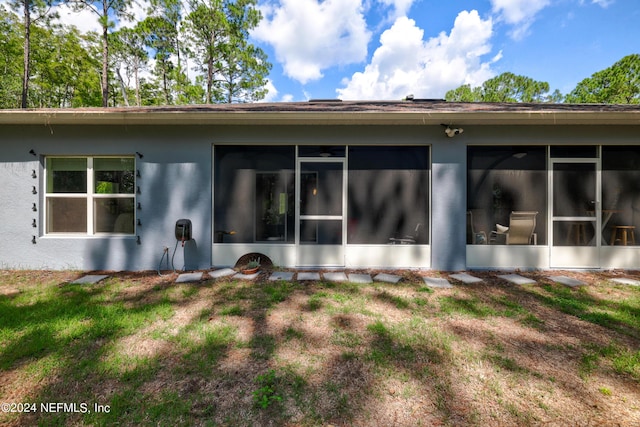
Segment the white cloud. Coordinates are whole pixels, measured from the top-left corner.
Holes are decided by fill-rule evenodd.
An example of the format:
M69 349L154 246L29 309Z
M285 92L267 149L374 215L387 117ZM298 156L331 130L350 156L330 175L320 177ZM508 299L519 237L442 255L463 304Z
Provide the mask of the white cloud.
M258 102L272 102L276 101L277 96L279 92L271 80L267 80L266 86L267 92L266 96L260 101Z
M138 0L132 2L131 6L128 11L129 13L133 15L133 19L129 21L120 20L117 24L116 29L119 29L123 27L133 28L137 23L143 21L148 15L147 11L150 6L150 2L147 0Z
M278 97L279 93L280 93L277 89L274 84L271 80L267 80L266 87L267 91L267 95L262 100L258 101L259 103L280 102L291 102L294 100L294 96L291 94L284 94L280 97Z
M252 36L273 46L276 54L276 59L282 63L286 75L304 84L310 81L319 79L323 76L322 71L333 66L357 63L366 60L368 42L371 36L367 28L363 13L362 0L280 0L276 5L272 2L261 6L263 19L258 27L252 32Z
M606 8L615 2L615 0L592 0L592 4L595 4L600 6L604 8Z
M549 0L491 0L493 13L497 14L499 20L503 20L508 24L514 27L511 33L512 37L517 40L523 38L528 32L529 28L534 21L537 14L552 2Z
M405 17L398 18L392 27L384 32L380 38L380 46L374 53L370 63L365 68L363 72L357 72L349 79L343 80L344 87L336 91L341 99L400 99L411 93L417 98L442 98L446 91L464 84L478 85L494 75L490 67L491 63L502 58L500 53L495 56L492 61L483 63L480 58L491 51L492 19L482 20L476 10L460 12L449 35L442 33L423 42L424 31L416 26L416 22Z
M86 33L92 31L102 34L102 29L98 19L98 15L87 8L79 11L74 11L68 3L59 2L52 10L59 12L59 19L55 21L60 24L74 26L82 33ZM148 1L142 0L141 1L133 2L129 12L133 14L134 20L129 22L120 19L116 24L116 30L125 27L133 27L137 21L141 21L147 16L146 11L149 5Z
M68 3L60 3L52 9L59 14L59 19L55 21L60 24L74 26L82 33L93 31L100 33L102 31L98 19L98 15L88 9L84 9L77 12L72 9Z
M384 5L389 6L394 9L393 17L396 18L403 16L408 16L408 13L415 0L378 0Z

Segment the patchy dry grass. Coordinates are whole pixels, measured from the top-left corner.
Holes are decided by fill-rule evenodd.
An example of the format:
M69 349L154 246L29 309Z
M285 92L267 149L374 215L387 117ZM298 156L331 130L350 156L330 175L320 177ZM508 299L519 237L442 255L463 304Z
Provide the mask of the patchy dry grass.
M416 272L407 273L399 284L314 283L207 281L191 284L174 284L175 276L160 277L152 273L118 273L97 285L72 285L78 272L0 271L0 402L15 403L13 410L32 404L30 413L0 412L1 425L284 425L297 426L334 425L377 426L454 425L640 425L640 289L609 282L617 272L579 274L590 286L574 289L551 283L543 273L523 273L539 281L537 285L514 286L495 278L495 273L477 273L487 280L482 284L435 290L427 289ZM42 403L67 403L56 412L44 413Z

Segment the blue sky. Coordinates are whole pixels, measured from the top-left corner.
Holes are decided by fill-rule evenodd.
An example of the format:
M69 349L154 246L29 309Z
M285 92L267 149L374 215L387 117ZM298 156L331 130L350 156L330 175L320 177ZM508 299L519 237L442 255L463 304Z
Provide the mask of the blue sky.
M448 90L466 83L477 86L487 79L507 71L548 82L552 90L558 89L564 94L572 90L578 82L611 65L626 55L640 52L640 1L636 0L273 0L258 0L264 18L259 28L252 33L253 41L267 52L273 67L270 77L270 101L302 101L313 98L368 99L400 99L409 93L419 98L442 98Z
M269 79L269 93L265 101L303 101L314 98L399 100L411 93L417 98L443 98L446 92L463 84L478 86L487 79L508 71L550 83L551 90L559 89L565 95L579 82L630 54L640 53L640 0L257 0L263 15L262 23L251 34L252 41L266 51L273 66ZM82 31L99 30L97 18L89 12L71 13L59 7L62 23L75 25ZM139 20L144 18L149 0L137 0L132 11Z

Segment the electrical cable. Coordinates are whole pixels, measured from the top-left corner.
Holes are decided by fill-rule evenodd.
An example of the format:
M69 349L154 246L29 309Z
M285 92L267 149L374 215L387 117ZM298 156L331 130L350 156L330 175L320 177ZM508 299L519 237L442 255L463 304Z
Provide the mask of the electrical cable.
M166 246L163 250L163 254L158 265L157 272L159 276L164 276L161 272L162 260L163 262L166 253L167 256L167 268L168 266L169 259L168 254L168 249Z
M171 259L171 265L175 274L176 270L174 263L174 258L177 251L178 243L180 243L180 240L176 240L176 242L173 253Z
M160 277L161 276L165 276L164 275L160 273L161 269L162 262L164 259L165 255L167 256L166 260L167 264L167 270L169 266L169 248L165 247L163 251L163 254L158 265L158 267L157 271ZM171 262L174 273L176 272L175 268L173 265L173 258L172 256L171 261ZM179 241L176 241L176 245L174 249L174 257L177 247L177 245Z

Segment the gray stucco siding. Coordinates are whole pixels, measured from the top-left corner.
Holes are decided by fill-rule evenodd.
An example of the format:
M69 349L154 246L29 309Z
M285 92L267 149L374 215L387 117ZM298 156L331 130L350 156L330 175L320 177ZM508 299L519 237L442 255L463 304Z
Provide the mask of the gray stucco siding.
M177 219L186 218L193 222L193 240L177 248L174 263L177 269L206 269L212 265L212 231L213 151L218 144L253 145L418 145L429 147L431 159L429 244L431 248L431 268L439 270L461 270L466 269L467 147L471 145L640 145L640 126L636 122L624 126L598 125L463 125L464 134L447 139L440 124L418 125L377 124L261 125L124 125L0 125L0 231L0 268L74 269L91 270L143 270L156 269L166 246L171 257L175 245L174 226ZM141 173L135 184L141 190L136 196L136 217L140 222L134 236L58 236L44 234L44 158L54 156L135 156L136 169Z
M144 270L157 268L164 247L169 247L172 253L175 245L174 228L176 219L187 218L193 222L194 240L187 243L184 250L179 245L174 261L176 268L205 268L211 264L211 132L200 127L94 126L20 126L4 126L1 139L3 153L0 164L0 180L5 184L2 193L2 229L7 237L0 242L1 263L4 268L68 268L88 270ZM54 155L65 156L135 155L138 151L143 157L135 156L136 169L141 173L135 184L141 190L136 196L136 217L140 222L135 236L67 236L45 235L43 211L44 195L43 163L45 157ZM33 185L37 188L38 195L31 194ZM36 157L28 153L31 148L37 153ZM32 170L37 171L37 178L32 178ZM32 211L33 203L37 206L38 212ZM31 226L35 218L37 227Z

